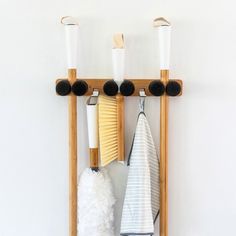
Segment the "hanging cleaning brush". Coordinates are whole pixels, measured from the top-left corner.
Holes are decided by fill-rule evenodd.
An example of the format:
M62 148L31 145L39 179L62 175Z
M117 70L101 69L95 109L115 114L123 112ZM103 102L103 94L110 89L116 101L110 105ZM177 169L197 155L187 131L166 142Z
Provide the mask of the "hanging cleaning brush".
M99 96L99 131L100 149L100 153L101 165L105 166L117 159L119 162L124 163L125 158L124 147L124 97L118 93L116 96ZM113 84L114 80L119 86L123 82L124 78L124 58L125 54L124 47L124 39L122 34L116 34L113 38L112 61L113 59Z
M98 92L99 91L95 90L90 98L89 98L86 106L87 110L87 119L88 133L90 156L90 167L85 169L81 175L78 188L78 236L114 236L114 208L115 200L113 192L111 180L106 169L98 167L98 107L97 103L98 97Z

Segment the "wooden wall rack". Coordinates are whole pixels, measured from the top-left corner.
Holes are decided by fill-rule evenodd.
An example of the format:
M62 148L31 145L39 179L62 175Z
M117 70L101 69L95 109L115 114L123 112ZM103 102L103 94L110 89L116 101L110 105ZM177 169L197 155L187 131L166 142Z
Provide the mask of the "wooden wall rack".
M69 222L70 226L69 236L77 236L77 96L72 91L73 84L78 81L82 81L82 96L90 96L94 89L98 89L101 94L104 94L104 86L107 82L112 80L108 78L104 79L90 78L77 78L75 69L68 69L68 79L58 79L56 82L56 88L57 94L64 96L69 94L69 164L69 200L70 218ZM183 84L181 80L169 80L169 70L161 70L160 75L160 80L156 79L127 79L134 85L134 93L130 96L139 96L139 90L144 89L147 96L154 96L150 91L150 84L153 82L161 82L164 87L163 93L156 92L161 95L160 98L160 191L161 195L160 210L160 236L168 236L168 105L169 96L180 96L182 93ZM155 85L151 90L155 92Z

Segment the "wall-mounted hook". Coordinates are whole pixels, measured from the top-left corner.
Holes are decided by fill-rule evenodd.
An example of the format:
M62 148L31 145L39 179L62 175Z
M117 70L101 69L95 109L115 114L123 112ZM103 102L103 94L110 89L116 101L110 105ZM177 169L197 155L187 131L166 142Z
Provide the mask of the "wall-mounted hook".
M145 89L140 89L139 94L140 99L139 100L139 106L140 112L144 112L145 104L145 100L146 96Z
M98 89L94 89L93 92L93 93L89 98L87 101L87 105L97 105L98 101L99 91Z

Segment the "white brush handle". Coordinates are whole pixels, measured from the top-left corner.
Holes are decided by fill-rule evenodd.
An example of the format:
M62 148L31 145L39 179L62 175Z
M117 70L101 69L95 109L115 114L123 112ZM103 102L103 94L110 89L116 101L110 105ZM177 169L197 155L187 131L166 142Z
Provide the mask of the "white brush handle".
M67 55L67 59L68 69L76 69L77 67L77 58L78 40L78 25L76 24L68 24L66 25L65 26L65 31L66 43Z
M157 28L158 30L158 40L159 44L160 62L160 69L163 70L169 70L170 64L170 53L171 35L171 26L161 26Z
M113 71L113 79L118 82L123 81L124 79L124 74L125 56L125 49L123 48L114 48L112 49L112 53Z
M98 109L97 105L86 105L87 109L87 118L88 134L89 144L89 148L98 148Z

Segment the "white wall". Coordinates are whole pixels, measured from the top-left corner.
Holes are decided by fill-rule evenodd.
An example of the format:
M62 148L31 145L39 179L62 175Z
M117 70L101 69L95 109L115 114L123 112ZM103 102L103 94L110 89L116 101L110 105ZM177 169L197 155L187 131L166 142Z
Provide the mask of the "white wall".
M211 236L236 235L235 221L236 213L236 196L235 181L236 151L235 146L236 134L235 130L236 110L236 82L234 69L236 62L236 21L234 0L202 0L195 1L183 0L135 0L129 1L91 0L68 1L64 0L20 0L0 0L0 70L1 74L0 97L1 116L0 121L0 236L68 236L68 172L67 99L55 95L54 83L57 78L66 75L66 66L63 28L59 23L61 15L79 16L81 30L79 76L111 76L111 40L113 33L121 32L125 34L127 50L127 77L154 77L159 75L157 52L153 35L152 20L158 16L165 16L173 23L173 30L171 76L184 79L184 93L182 97L171 100L170 105L169 196L169 226L170 236ZM85 123L84 98L80 98L78 107L79 137L79 166L81 170L88 165L87 137ZM117 209L121 207L125 185L127 169L114 163L110 168L118 201ZM126 138L128 151L134 130L137 113L137 98L129 98L126 103ZM146 109L155 140L158 145L159 127L159 98L148 98L146 104ZM117 219L116 224L118 236L120 209L116 213Z

